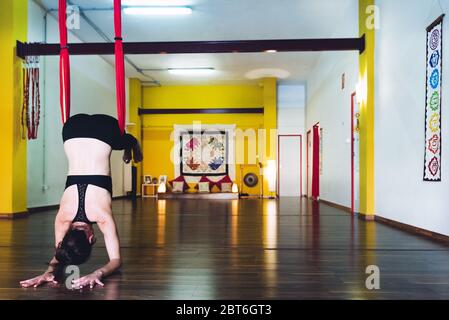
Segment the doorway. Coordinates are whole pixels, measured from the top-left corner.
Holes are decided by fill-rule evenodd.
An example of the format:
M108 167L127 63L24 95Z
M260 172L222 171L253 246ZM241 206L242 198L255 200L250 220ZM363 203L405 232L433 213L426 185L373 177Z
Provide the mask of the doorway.
M360 139L359 132L359 119L360 115L359 110L359 106L356 100L356 93L354 92L351 96L351 213L359 212L360 204L360 192L359 188L360 182L360 158L359 143Z
M311 159L310 159L312 152L312 146L311 131L310 129L307 133L306 157L306 197L309 198L311 197L311 179L310 179L312 174L311 169Z
M319 200L320 192L320 187L319 185L320 181L321 149L320 151L321 146L320 135L320 127L319 122L313 126L312 130L307 131L307 193L307 197L315 200Z
M278 135L278 196L283 197L301 197L303 193L302 188L302 135Z

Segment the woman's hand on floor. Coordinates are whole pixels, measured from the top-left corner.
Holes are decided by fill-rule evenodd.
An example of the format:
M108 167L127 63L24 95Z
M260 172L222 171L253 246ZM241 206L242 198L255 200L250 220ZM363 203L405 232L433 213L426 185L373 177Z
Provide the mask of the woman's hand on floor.
M25 288L33 287L35 288L45 283L49 283L57 284L57 281L55 281L55 276L51 273L47 273L47 272L42 275L40 275L31 279L22 281L20 283L21 286Z
M101 277L101 273L95 272L75 280L73 280L72 287L74 289L81 289L84 287L88 287L93 288L97 285L104 286L104 285L101 281L102 275Z

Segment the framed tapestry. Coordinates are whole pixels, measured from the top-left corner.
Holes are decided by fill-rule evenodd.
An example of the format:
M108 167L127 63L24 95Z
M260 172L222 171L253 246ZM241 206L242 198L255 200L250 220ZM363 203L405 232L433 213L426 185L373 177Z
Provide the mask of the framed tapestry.
M426 61L426 79L425 124L425 148L424 171L424 181L441 181L441 113L442 79L442 62L443 54L442 50L443 46L442 43L443 21L444 15L442 15L427 28L427 33L426 44L427 48Z
M227 131L213 131L205 130L198 132L190 130L188 131L180 132L180 172L182 176L221 176L229 174L229 143L228 141L229 137Z

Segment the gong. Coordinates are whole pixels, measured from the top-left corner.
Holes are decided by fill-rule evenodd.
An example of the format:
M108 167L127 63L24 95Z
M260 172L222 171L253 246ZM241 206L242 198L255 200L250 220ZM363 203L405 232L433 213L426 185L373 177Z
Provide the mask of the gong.
M258 183L258 178L256 174L252 173L249 173L244 176L244 184L248 187L255 187Z

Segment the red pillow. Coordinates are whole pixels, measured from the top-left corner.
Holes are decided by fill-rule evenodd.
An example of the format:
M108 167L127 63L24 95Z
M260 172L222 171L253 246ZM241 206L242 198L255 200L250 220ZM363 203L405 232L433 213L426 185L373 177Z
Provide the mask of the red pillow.
M169 181L169 185L173 188L173 182L184 182L183 186L183 190L185 191L189 188L186 181L185 180L184 175L183 177L182 175L174 179Z
M232 179L228 176L230 175L227 175L225 176L215 184L220 188L221 191L221 184L224 183L233 183Z
M212 182L207 176L203 175L200 179L199 182Z
M199 182L209 182L209 189L211 192L213 187L216 183L212 181L208 178L208 177L203 175L200 179ZM197 189L199 189L198 183L195 187Z

